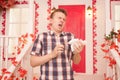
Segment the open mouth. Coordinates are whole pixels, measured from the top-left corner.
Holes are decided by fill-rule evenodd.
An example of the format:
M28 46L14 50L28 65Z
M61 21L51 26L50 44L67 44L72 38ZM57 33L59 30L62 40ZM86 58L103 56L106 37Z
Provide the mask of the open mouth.
M58 26L62 27L62 24L58 24Z

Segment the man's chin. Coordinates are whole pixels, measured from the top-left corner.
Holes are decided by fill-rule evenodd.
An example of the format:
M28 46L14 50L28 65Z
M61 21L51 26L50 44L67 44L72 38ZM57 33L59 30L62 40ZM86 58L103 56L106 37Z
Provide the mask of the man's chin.
M59 33L63 32L61 31L63 30L58 30Z

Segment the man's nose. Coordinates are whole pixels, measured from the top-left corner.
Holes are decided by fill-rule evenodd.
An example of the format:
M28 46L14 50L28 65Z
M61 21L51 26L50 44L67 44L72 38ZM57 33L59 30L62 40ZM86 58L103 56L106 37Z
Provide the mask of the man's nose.
M64 22L64 19L61 18L61 21Z

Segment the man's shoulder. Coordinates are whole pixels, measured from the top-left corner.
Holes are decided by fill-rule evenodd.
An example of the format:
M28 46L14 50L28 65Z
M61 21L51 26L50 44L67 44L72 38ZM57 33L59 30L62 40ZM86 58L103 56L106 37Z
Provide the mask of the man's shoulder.
M63 32L67 35L73 36L73 33L69 32Z
M47 31L45 31L38 34L39 35L46 35L50 32Z

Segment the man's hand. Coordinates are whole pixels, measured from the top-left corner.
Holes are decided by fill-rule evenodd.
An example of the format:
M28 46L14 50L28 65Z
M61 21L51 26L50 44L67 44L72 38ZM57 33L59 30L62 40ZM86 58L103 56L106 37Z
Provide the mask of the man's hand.
M60 44L57 44L55 48L54 49L51 54L53 59L54 58L56 57L64 51L64 45Z
M75 53L80 53L82 50L84 46L84 45L81 40L78 40L74 42L73 47L74 51L72 52L74 53L77 54Z
M71 48L73 52L74 56L73 57L73 61L75 64L79 64L79 63L81 59L81 57L79 53L81 52L86 43L85 41L77 39L73 39L72 41L71 39L70 45L71 43Z
M71 44L71 48L74 53L80 53L81 52L83 48L86 43L86 41L84 41L80 39L81 40L77 39L73 39L68 43Z

